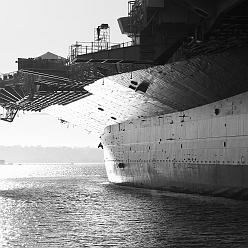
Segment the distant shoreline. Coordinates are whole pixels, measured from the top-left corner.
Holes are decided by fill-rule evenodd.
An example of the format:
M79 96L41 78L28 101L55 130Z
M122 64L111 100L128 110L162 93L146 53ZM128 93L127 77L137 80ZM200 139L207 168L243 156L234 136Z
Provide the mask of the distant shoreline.
M83 163L87 164L92 163L104 163L103 150L98 148L84 147L80 148L76 147L77 148L67 147L49 147L33 146L29 147L15 146L0 146L0 158L6 161L13 163L41 163L39 164L48 163L67 163L65 164L72 163Z

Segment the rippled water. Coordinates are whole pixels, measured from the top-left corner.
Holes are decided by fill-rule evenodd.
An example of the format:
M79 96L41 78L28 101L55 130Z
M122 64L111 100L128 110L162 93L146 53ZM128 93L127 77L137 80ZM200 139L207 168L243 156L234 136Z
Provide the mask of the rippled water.
M9 165L0 167L0 247L35 247L123 247L211 247L248 247L248 203L220 198L212 198L163 192L159 191L121 187L108 184L103 165L83 165L75 164L51 165Z

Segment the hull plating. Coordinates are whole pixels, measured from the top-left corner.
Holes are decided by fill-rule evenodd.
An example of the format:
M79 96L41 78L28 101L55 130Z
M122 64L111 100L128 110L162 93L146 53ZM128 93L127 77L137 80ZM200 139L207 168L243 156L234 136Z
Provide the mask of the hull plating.
M195 193L229 197L248 200L248 92L211 104L181 112L160 116L130 121L107 127L102 138L104 147L106 171L111 182L124 185L170 190L178 192Z
M145 165L141 163L136 164L129 164L127 168L119 170L120 169L115 169L115 166L110 164L106 164L109 179L112 183L129 186L140 187L186 193L195 193L205 195L220 196L245 200L248 200L248 187L247 183L248 173L248 167L241 165L230 165L226 164L222 165L196 164L171 163L163 164L164 163L149 164ZM159 171L158 167L163 168L164 172Z

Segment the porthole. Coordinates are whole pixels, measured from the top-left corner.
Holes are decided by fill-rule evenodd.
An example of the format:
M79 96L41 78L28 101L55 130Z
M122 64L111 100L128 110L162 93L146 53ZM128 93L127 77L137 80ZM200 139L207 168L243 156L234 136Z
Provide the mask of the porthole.
M214 110L215 114L215 115L219 115L220 111L221 110L217 108Z

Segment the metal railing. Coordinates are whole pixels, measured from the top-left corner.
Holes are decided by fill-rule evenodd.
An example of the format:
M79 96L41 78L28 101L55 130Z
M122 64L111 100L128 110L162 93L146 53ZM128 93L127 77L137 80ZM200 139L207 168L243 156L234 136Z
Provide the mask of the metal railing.
M0 73L0 81L3 80L10 80L17 76L17 73L19 72L15 71L14 72L4 73Z
M111 43L107 42L107 43L93 42L76 42L76 44L71 45L69 49L69 54L68 58L71 63L77 56L82 55L94 53L106 50L110 50L122 48L127 47L133 46L136 44L132 41L128 42L120 43Z

